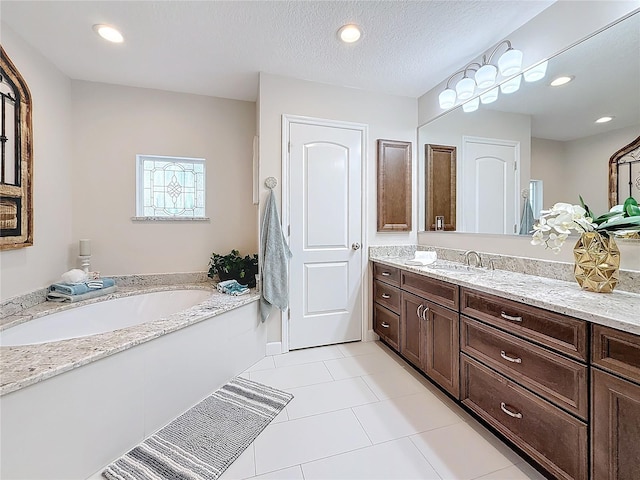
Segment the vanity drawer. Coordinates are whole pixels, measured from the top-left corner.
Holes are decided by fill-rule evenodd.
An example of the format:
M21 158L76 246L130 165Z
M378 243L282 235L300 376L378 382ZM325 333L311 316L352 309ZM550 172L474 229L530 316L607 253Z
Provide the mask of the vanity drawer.
M441 305L457 311L459 303L459 286L429 277L402 271L401 274L401 287L402 289L420 296Z
M592 364L622 376L630 380L640 383L640 336L610 328L595 324L592 325Z
M400 270L397 268L373 262L373 268L374 278L383 282L396 286L400 286Z
M387 309L375 303L374 305L373 328L375 332L393 348L397 351L399 350L399 315L394 313Z
M461 350L471 356L556 404L585 420L588 414L587 366L529 342L469 318L461 316Z
M510 332L541 344L560 352L586 362L588 358L587 345L587 322L535 307L519 303L499 297L463 288L461 292L460 307L460 313L483 321L504 329Z
M396 313L400 314L401 297L399 288L388 285L378 280L374 280L374 301L386 307Z
M461 354L461 378L462 400L464 404L533 458L556 478L586 480L588 475L587 468L588 458L587 425L574 417L463 354Z

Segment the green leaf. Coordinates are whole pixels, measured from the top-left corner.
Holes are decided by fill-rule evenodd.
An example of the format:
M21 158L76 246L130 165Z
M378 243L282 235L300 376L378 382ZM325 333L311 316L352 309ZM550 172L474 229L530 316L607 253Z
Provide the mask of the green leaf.
M579 198L582 208L584 208L588 217L594 218L594 216L587 205L585 203L580 194L579 197Z
M624 204L625 210L627 206L630 205L638 206L638 202L633 198L635 197L630 196L625 200Z
M626 214L630 217L635 216L640 216L640 207L631 203L627 204L625 201L625 210Z
M599 225L597 228L598 231L604 230L607 231L612 231L630 229L635 229L636 227L640 227L640 215L627 217L616 218Z
M604 222L608 220L620 217L620 218L624 217L624 212L609 212L604 214L593 220L593 222L599 225Z

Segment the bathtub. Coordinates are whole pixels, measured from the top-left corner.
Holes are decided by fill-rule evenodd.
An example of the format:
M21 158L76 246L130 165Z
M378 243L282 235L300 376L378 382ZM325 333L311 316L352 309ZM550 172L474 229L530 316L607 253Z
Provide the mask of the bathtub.
M198 304L211 297L211 291L199 289L197 290L176 290L148 293L94 303L52 314L0 331L0 346L11 346L37 344L89 336L120 329L160 319Z
M3 479L87 479L241 372L265 356L266 330L258 315L258 295L231 297L202 287L198 290L163 291L131 296L131 292L119 292L125 297L72 308L5 329L3 335L19 328L26 332L28 325L51 324L53 331L64 330L64 342L32 333L16 341L19 345L0 347L3 366L10 364L26 372L33 366L40 377L0 396L0 453ZM111 320L108 332L97 319L105 314ZM87 322L97 329L79 331L74 324ZM122 327L132 317L121 313L126 308L135 317L133 325ZM62 312L75 316L77 320L69 320ZM12 368L3 371L10 374Z

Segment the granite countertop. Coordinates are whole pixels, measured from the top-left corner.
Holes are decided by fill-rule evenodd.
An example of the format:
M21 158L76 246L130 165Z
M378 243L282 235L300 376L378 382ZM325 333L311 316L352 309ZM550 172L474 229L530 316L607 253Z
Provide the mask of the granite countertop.
M501 270L491 270L483 268L471 268L465 270L463 264L439 260L432 266L423 267L406 265L405 260L413 257L401 256L370 255L370 260L409 271L523 303L635 334L640 335L640 294L616 290L611 293L596 293L583 290L576 283ZM452 265L452 269L446 269L447 265Z
M138 287L134 286L119 287L116 292L98 298L72 304L61 304L50 302L45 302L1 319L2 329L49 314L97 302L134 295L171 290L200 289L211 291L211 297L197 305L154 321L100 334L42 344L0 347L0 395L6 394L145 342L258 300L260 296L254 289L248 294L240 296L225 295L216 291L213 282Z

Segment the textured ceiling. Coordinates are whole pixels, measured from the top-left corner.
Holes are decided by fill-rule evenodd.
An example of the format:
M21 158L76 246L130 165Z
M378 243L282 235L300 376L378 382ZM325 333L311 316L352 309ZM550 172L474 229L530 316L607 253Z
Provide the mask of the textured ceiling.
M434 87L460 66L481 54L549 6L554 0L466 1L86 1L1 1L0 14L3 21L71 78L247 100L257 99L258 72L263 72L392 94L417 97ZM113 24L125 35L125 44L108 44L93 33L91 26L97 23ZM336 31L342 24L354 22L363 28L363 37L357 44L345 45L337 40Z

